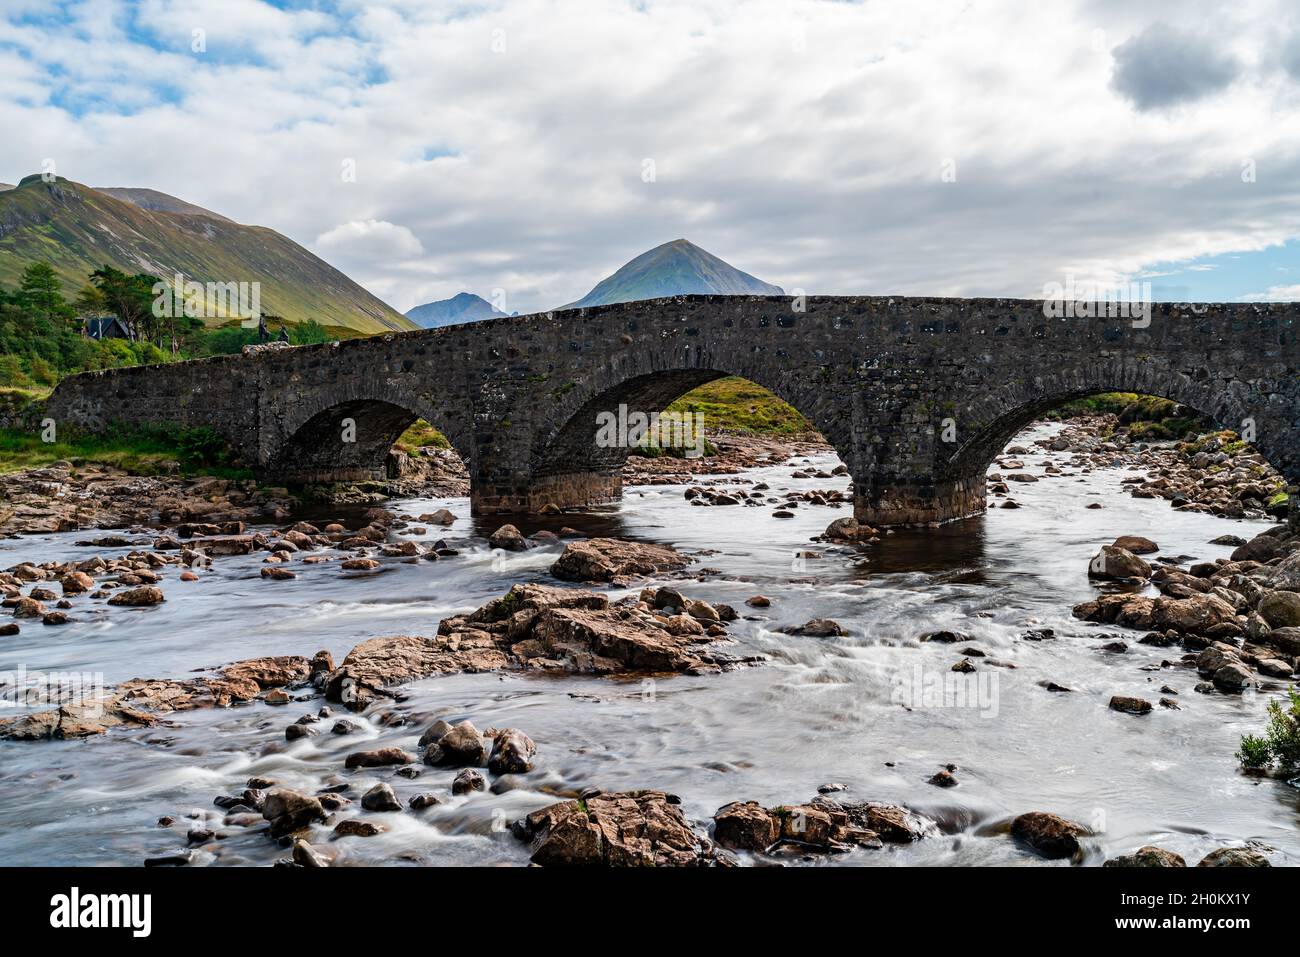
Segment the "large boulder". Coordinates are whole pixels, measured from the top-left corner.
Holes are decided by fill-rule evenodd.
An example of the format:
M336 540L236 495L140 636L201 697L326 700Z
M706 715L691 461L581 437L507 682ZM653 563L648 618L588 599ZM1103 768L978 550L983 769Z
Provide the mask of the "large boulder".
M1271 628L1300 627L1300 592L1288 591L1271 591L1263 595L1258 602L1257 610Z
M655 867L704 865L713 862L712 844L693 831L680 811L677 798L660 791L640 790L615 793L597 793L579 800L561 802L533 812L512 827L516 836L530 844L532 862L545 866Z
M525 773L532 770L532 760L536 753L536 746L532 739L518 729L508 728L498 731L493 739L492 751L488 759L488 769L497 774L512 774Z
M525 551L529 546L527 541L517 527L511 524L505 524L492 533L488 540L490 546L494 549L500 549L514 551Z
M478 767L488 758L488 749L482 735L469 720L465 720L455 725L435 742L430 744L426 753L425 763L432 765L454 767Z
M694 561L669 546L631 542L609 538L593 538L569 543L551 568L551 574L562 580L578 582L606 582L638 576L647 576L680 569Z
M1090 577L1108 579L1146 579L1150 577L1151 569L1147 563L1125 548L1105 544L1090 562L1088 572Z
M764 851L777 842L781 832L780 819L755 801L731 803L719 809L714 816L714 840L721 846L732 849L750 851Z
M1078 838L1092 833L1086 827L1047 812L1028 812L1015 818L1012 823L1012 835L1033 849L1041 855L1050 859L1072 858L1080 849Z
M276 788L266 795L262 807L262 815L270 823L272 836L279 837L302 829L318 821L323 821L326 816L323 806L317 798L284 788Z

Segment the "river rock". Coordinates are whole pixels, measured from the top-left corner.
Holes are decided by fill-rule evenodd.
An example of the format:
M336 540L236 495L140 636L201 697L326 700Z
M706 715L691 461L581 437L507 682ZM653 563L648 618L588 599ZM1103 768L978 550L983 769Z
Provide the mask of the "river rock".
M318 799L286 788L275 788L266 795L262 809L262 817L270 823L272 836L282 836L302 829L315 822L325 820L325 811Z
M411 764L417 760L416 756L397 747L386 747L376 750L355 752L346 756L345 767L349 769Z
M1116 695L1109 700L1109 708L1123 713L1137 715L1146 715L1152 711L1151 703L1142 698Z
M472 768L465 768L458 773L452 783L451 790L453 795L462 795L474 792L482 792L486 790L486 780L480 772Z
M456 767L475 767L481 765L488 756L488 749L481 734L470 721L466 720L455 725L434 743L430 744L426 753L425 762L430 765Z
M1159 546L1153 541L1145 537L1133 535L1124 535L1119 537L1112 543L1113 547L1125 550L1135 555L1149 554L1159 551Z
M779 818L754 801L731 803L719 809L714 816L714 839L720 846L737 850L763 852L777 842L781 831Z
M385 782L378 782L362 796L361 805L363 809L375 812L387 812L398 811L402 809L402 805L393 791L391 786Z
M1271 867L1272 865L1262 853L1246 847L1227 847L1217 849L1209 853L1198 863L1197 867Z
M488 543L491 548L513 551L525 551L529 546L527 541L517 527L511 524L506 524L501 526L489 536Z
M151 606L165 602L163 591L155 586L142 586L115 593L109 600L108 604L118 606Z
M351 818L338 822L333 831L333 837L338 838L353 836L358 837L372 837L387 831L387 827L381 823L355 818Z
M1109 579L1139 579L1144 580L1150 577L1151 569L1147 563L1125 548L1110 545L1106 545L1091 559L1088 571L1089 577Z
M831 619L821 618L816 618L810 620L802 625L788 627L782 630L787 634L803 636L818 637L847 636L848 632L837 622Z
M878 530L868 525L860 523L850 515L835 520L829 524L824 533L825 537L831 541L848 542L866 542L879 535Z
M1092 833L1085 827L1047 812L1028 812L1015 818L1012 823L1012 834L1043 856L1052 859L1073 857L1080 849L1078 838Z
M683 555L670 546L631 542L609 538L594 538L569 543L550 569L552 575L561 580L579 582L608 582L620 579L658 574L679 569L691 563L693 559Z
M294 842L292 853L292 859L294 863L302 867L323 868L329 866L328 861L305 840L299 839Z
M1292 591L1274 591L1265 594L1259 601L1257 610L1271 628L1300 627L1300 593Z
M17 618L41 618L47 614L47 610L43 603L31 597L23 596L16 600L13 610L13 616Z
M1155 846L1144 846L1131 854L1119 856L1105 861L1103 867L1186 867L1186 862L1180 855Z
M678 799L660 791L640 790L614 793L598 793L584 799L558 803L533 812L513 826L512 831L530 846L532 862L544 866L627 866L640 867L697 866L713 862L712 845L693 831L678 808Z
M532 770L532 759L536 753L535 743L523 732L513 728L507 728L497 732L494 739L491 754L488 760L488 767L494 774L513 774L526 773Z
M83 571L72 571L60 580L63 595L72 595L85 593L94 587L94 579Z

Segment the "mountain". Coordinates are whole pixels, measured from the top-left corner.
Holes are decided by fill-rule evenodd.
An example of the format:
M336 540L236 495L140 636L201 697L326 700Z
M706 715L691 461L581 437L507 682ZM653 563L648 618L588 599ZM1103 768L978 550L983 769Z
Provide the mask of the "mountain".
M733 267L721 259L684 239L678 239L654 248L636 257L598 284L584 298L559 308L566 309L691 294L754 295L784 295L781 287L766 283Z
M146 188L96 187L96 191L133 204L143 209L161 212L204 216L225 222L234 222L226 217L162 192Z
M283 235L264 227L243 225L154 190L116 188L104 192L61 178L47 184L34 174L21 180L17 187L0 192L0 283L13 288L26 265L44 259L52 264L70 298L87 283L89 272L105 264L130 273L145 272L168 281L178 272L188 280L200 282L260 282L261 312L295 322L313 319L327 326L344 327L359 333L412 330L413 323L333 267Z
M9 190L14 188L13 184L0 183L0 191Z
M423 328L438 328L444 326L500 317L507 315L479 296L466 292L462 292L449 299L432 302L414 307L405 313L405 317Z

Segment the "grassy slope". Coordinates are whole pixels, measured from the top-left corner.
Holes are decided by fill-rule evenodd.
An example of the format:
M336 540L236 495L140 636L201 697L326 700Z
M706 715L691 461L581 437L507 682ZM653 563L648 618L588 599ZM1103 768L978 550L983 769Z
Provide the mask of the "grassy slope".
M199 282L261 282L261 312L297 322L312 318L326 326L343 326L365 333L414 329L415 325L324 261L274 230L201 216L152 211L64 179L50 185L32 177L15 189L0 192L0 283L14 287L23 269L33 261L48 260L63 280L66 294L71 297L87 282L88 273L106 263L129 273L147 272L168 280L177 271Z

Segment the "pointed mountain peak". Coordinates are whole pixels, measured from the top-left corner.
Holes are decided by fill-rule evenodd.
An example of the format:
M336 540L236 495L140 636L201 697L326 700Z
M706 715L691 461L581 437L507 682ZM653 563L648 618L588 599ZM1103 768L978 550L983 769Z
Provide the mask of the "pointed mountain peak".
M781 287L764 282L738 269L684 238L679 238L656 247L636 257L598 284L583 298L562 308L576 308L689 294L722 295L784 295Z

